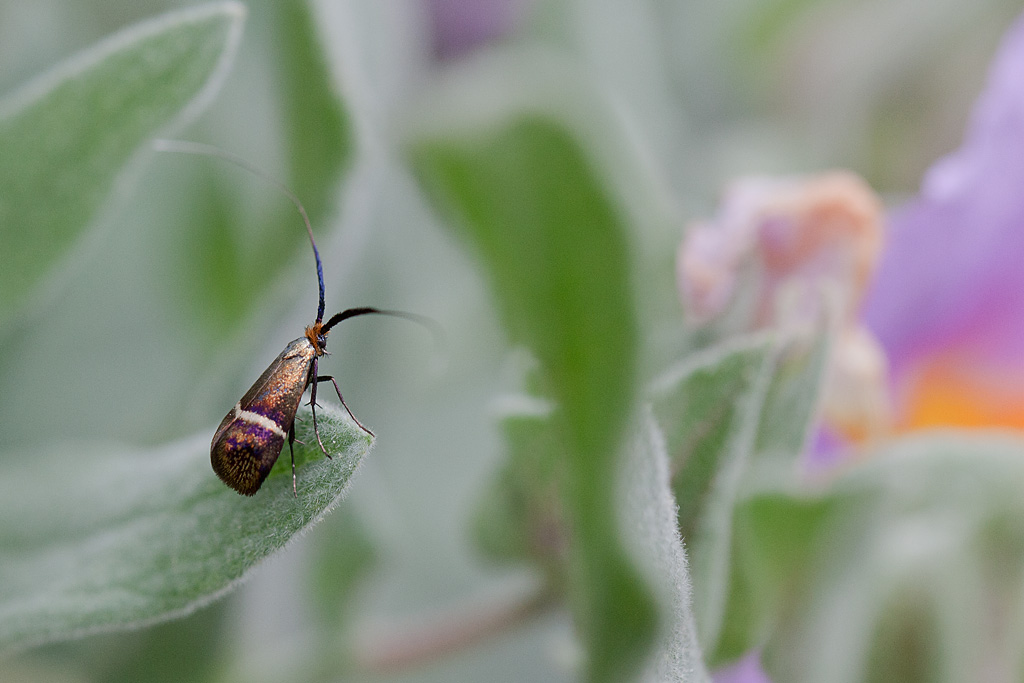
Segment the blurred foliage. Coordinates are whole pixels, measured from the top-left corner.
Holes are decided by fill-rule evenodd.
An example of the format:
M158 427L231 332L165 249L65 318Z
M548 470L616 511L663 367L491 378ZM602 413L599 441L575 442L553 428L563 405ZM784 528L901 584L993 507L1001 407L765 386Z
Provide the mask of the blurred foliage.
M1011 2L792 0L712 2L536 0L505 42L451 62L436 62L423 7L414 0L252 3L231 74L220 73L238 16L237 5L213 5L123 34L113 51L72 54L135 21L173 9L179 2L91 0L79 3L0 3L0 51L5 86L65 63L0 106L0 461L0 577L0 632L7 647L77 636L98 628L135 629L35 648L0 663L2 680L385 681L707 680L704 663L722 664L758 647L776 680L818 681L969 680L996 667L1012 680L1021 671L1020 443L1017 439L943 434L897 442L829 482L807 481L798 463L814 424L829 339L822 329L808 339L783 328L745 335L725 324L694 332L674 303L672 260L687 219L708 212L721 185L737 174L849 166L867 175L882 192L911 192L925 167L954 143L995 42L1019 7ZM242 499L216 482L204 454L214 426L263 368L311 319L317 290L301 222L279 192L218 162L141 153L148 138L169 132L236 151L293 187L309 209L323 254L330 311L360 304L403 308L436 317L448 331L448 367L439 373L422 337L383 323L336 330L323 370L337 376L350 406L380 436L372 458L361 441L347 457L310 461L307 420L298 502L276 474L254 500ZM244 574L249 581L228 599L170 623L143 627L210 601ZM343 506L303 539L298 536L346 490L356 465L363 471ZM456 634L464 624L487 624L491 640Z
M324 460L313 434L311 414L304 408L296 430L298 443L294 459L298 470L297 495L291 490L291 457L279 457L258 498L240 500L234 492L206 475L207 440L193 438L145 453L144 461L137 453L82 449L75 463L63 462L59 475L46 477L68 454L64 449L38 453L20 467L10 466L2 483L5 527L0 532L0 541L5 549L0 585L0 646L4 651L90 633L133 626L192 611L225 591L249 569L324 515L345 493L350 478L372 445L372 438L334 407L319 413L320 437L334 457ZM46 498L41 502L29 483L45 477L50 481ZM306 464L321 459L318 467ZM111 498L110 490L122 492Z
M674 465L673 490L679 503L678 523L693 553L697 617L702 642L713 651L726 625L724 617L730 561L734 507L742 497L743 481L765 465L796 474L796 458L805 451L816 408L830 335L821 330L813 340L798 337L766 336L733 339L724 345L695 354L657 380L651 391L656 414L667 435L668 451Z
M1009 435L939 432L895 440L873 459L847 472L825 488L776 483L758 487L736 511L738 587L746 594L731 603L743 612L729 621L748 628L746 642L733 643L735 653L754 643L765 643L765 665L781 681L885 681L897 670L905 681L955 681L976 679L980 670L1014 671L1020 666L1021 588L1024 575L1021 534L1024 523L1019 495L1024 468L1021 438Z
M655 630L654 605L618 546L615 515L616 458L632 400L636 341L623 226L595 180L575 139L552 122L525 114L496 129L445 140L442 135L413 142L414 163L424 181L481 253L483 262L493 278L499 305L513 339L535 352L558 409L553 416L560 446L546 455L564 459L560 487L572 531L569 562L578 621L586 633L594 680L622 680L638 667Z
M0 208L0 239L5 245L0 271L0 323L5 321L48 276L53 279L53 265L68 253L112 189L119 170L146 138L163 129L192 101L216 88L238 41L243 10L241 5L228 5L152 22L101 44L50 75L9 96L0 115L0 146L4 151L0 182L5 190Z
M223 182L224 168L206 171L204 180L196 186L197 199L205 205L194 208L195 219L188 222L189 244L195 247L184 252L176 270L180 282L175 285L189 290L194 315L199 315L206 326L230 329L246 318L284 267L301 250L308 259L308 246L301 241L301 232L280 230L280 226L300 221L292 207L285 202L255 218L238 210L231 188L252 182L250 178L235 179L230 185ZM281 104L282 129L288 154L288 171L280 177L300 198L318 235L333 210L340 177L352 157L351 123L332 82L319 42L310 8L304 2L289 2L267 8L273 12L268 18L276 29L271 39L274 84ZM245 272L260 272L261 278L244 277ZM175 162L196 166L195 158ZM208 165L221 163L212 160L198 162Z

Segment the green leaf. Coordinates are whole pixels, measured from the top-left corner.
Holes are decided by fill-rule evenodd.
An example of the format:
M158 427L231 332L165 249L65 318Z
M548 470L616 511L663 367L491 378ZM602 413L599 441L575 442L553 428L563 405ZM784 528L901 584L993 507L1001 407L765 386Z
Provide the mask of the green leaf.
M577 623L587 644L590 680L625 680L632 676L653 642L657 621L657 607L625 551L617 529L614 492L624 428L633 410L637 346L637 327L633 308L627 225L586 148L557 116L515 106L493 117L484 116L473 128L425 130L413 143L411 151L416 170L430 194L477 253L495 292L499 310L512 341L527 346L538 360L550 395L557 405L553 418L560 441L563 472L561 491L572 530L571 590Z
M214 604L185 617L129 632L118 631L77 640L61 641L34 648L20 656L6 657L0 667L4 679L28 683L60 680L61 674L75 670L78 679L99 683L118 683L126 680L153 683L196 682L219 680L226 657L231 650L229 621L233 606L228 600ZM25 664L33 675L17 670L19 661ZM192 653L189 657L181 657L182 652Z
M725 606L733 509L745 472L753 453L761 414L779 350L778 341L771 337L762 336L729 343L682 362L655 382L651 391L658 420L667 434L667 444L676 469L672 487L679 505L679 527L691 550L698 611L698 625L701 641L710 647L717 643Z
M753 501L739 504L734 517L733 544L736 556L732 563L729 592L722 631L713 660L719 662L732 661L764 643L769 636L778 614L806 589L812 558L812 546L826 527L837 505L835 500L806 499L780 494L759 496ZM766 533L762 520L770 520L773 529Z
M737 566L742 575L752 578L745 592L759 606L765 666L775 680L806 681L972 681L995 666L1009 680L1019 680L1024 673L1018 644L1024 623L1024 509L1024 440L1017 435L945 432L919 435L892 442L871 458L848 469L823 492L806 486L772 487L749 499L737 511Z
M313 551L315 558L311 565L310 581L315 603L310 607L318 613L321 623L335 627L354 607L354 594L361 578L379 562L378 552L369 531L358 516L347 509L345 514L333 515L328 522L314 530Z
M213 95L229 65L240 36L245 8L230 1L172 13L127 29L71 59L0 103L0 228L0 323L8 319L52 274L86 232L113 189L123 167L146 139L196 110Z
M238 171L194 159L175 161L201 175L193 195L179 201L189 206L189 218L181 224L184 248L177 256L181 263L171 272L187 295L182 298L205 323L199 326L224 339L234 325L250 317L254 303L265 300L267 288L275 286L275 276L288 268L296 253L309 259L309 244L296 211L281 192L278 201L255 216L242 209L237 191ZM341 180L352 160L355 146L350 114L326 61L324 49L309 2L299 1L264 5L269 14L269 47L281 109L280 131L289 168L279 176L304 204L316 236L322 235L336 207ZM241 185L263 187L262 180L242 177ZM250 277L253 272L261 273L259 278Z
M732 341L689 357L664 373L652 385L650 391L656 419L665 435L669 457L674 464L673 489L679 508L678 516L680 531L684 538L691 538L707 502L707 498L743 406L743 398L751 391L760 370L776 352L776 343L771 336L761 335Z
M757 430L755 452L761 461L772 460L792 467L808 446L816 421L829 356L832 346L834 331L828 324L822 326L812 340L800 337L794 339L780 352L764 402L764 407Z
M567 538L564 509L558 495L561 442L552 420L553 408L550 402L527 396L508 396L503 400L509 412L500 419L507 459L482 497L475 520L475 536L479 549L493 559L506 562L532 560L547 570L551 580L560 582L564 569L561 565L566 552Z
M794 464L804 451L817 406L829 346L830 334L822 333L810 340L790 335L757 335L730 341L687 359L666 373L650 388L657 418L668 436L667 440L676 471L672 483L679 505L680 529L689 542L693 564L699 632L703 643L719 659L719 640L726 623L730 585L729 575L734 509L743 494L744 481L765 462L775 463L795 474Z
M354 147L352 124L337 85L328 68L321 39L316 27L312 9L307 1L283 3L273 7L277 14L274 23L278 30L276 36L280 45L279 78L285 121L282 129L288 134L291 187L302 199L311 217L317 223L332 210L341 174L351 160Z
M765 408L765 399L771 380L777 355L773 353L765 357L742 395L737 397L737 409L727 428L727 435L722 442L723 451L718 457L718 463L706 495L706 502L700 511L690 542L692 552L699 634L702 642L711 648L717 643L722 624L728 585L733 508L738 498L744 476L753 457L760 417Z
M293 536L318 521L344 497L353 474L374 441L341 410L328 405L317 413L321 436L333 459L324 459L317 446L308 409L302 408L296 422L297 438L308 445L295 444L299 496L293 497L289 455L284 451L256 497L242 497L216 479L209 464L209 432L150 452L76 445L4 459L11 464L0 481L0 546L5 560L0 565L0 649L5 650L102 631L135 627L187 613L224 594L262 559L285 545Z
M669 466L664 438L651 414L647 413L642 416L633 438L625 464L623 482L623 527L634 557L639 559L649 583L657 589L660 604L667 606L669 615L664 624L655 651L639 680L656 682L671 681L698 683L710 680L698 645L692 602L692 589L685 550L678 530L675 500L670 487Z

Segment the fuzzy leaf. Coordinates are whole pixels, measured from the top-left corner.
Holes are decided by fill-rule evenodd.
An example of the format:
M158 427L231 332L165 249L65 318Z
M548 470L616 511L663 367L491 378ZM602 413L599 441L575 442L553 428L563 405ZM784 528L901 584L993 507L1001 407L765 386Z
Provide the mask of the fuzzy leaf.
M701 683L710 681L697 640L692 600L692 589L685 550L677 526L677 513L669 479L669 465L664 439L651 414L647 412L641 417L629 449L623 480L623 527L628 544L644 569L649 583L657 587L661 605L667 606L669 614L655 649L655 655L649 661L640 680L661 683Z
M765 459L792 468L804 449L817 404L829 341L828 334L819 334L808 347L805 339L759 335L728 342L687 360L665 374L651 388L658 420L668 434L669 451L677 469L672 483L680 508L680 528L690 545L701 641L715 654L726 620L734 509L752 466Z
M287 446L260 491L253 498L242 497L217 480L209 465L209 432L157 449L145 451L75 445L3 459L8 464L0 484L0 649L11 649L108 630L131 628L185 614L224 594L257 563L324 516L345 495L352 476L373 442L342 410L326 405L318 414L321 437L334 459L324 459L317 446L308 409L302 408L296 426L298 439L308 444L295 446L299 496L293 497Z
M714 655L717 662L733 661L765 642L779 613L804 590L812 575L813 545L826 527L839 503L831 499L801 498L782 493L777 495L762 495L740 504L735 514L733 531L735 555L733 562L723 630Z
M616 526L615 485L625 425L634 409L637 337L631 290L627 223L611 189L593 163L593 157L560 117L518 102L501 112L486 107L474 124L457 130L441 115L437 130L425 126L411 146L414 165L430 194L477 253L495 292L498 307L512 341L527 346L538 360L548 394L558 406L552 418L562 447L556 450L563 466L561 491L572 532L569 567L574 611L587 647L591 681L625 680L633 675L654 641L658 608L624 548Z
M727 451L727 443L743 406L742 398L750 392L760 369L776 351L773 337L761 335L732 342L689 357L666 372L653 383L650 392L658 424L665 433L667 451L675 470L672 485L679 509L678 520L683 538L691 538L705 505L715 476Z
M172 13L129 28L71 59L0 103L0 230L0 321L6 320L46 280L84 234L107 199L122 169L142 143L183 115L192 113L209 98L227 69L240 35L245 8L231 1Z
M291 189L300 195L315 224L332 209L340 175L350 162L355 144L349 113L329 69L310 3L304 1L284 3L274 9L278 15L275 19L281 51L279 81L283 90L282 98L285 120L284 130L288 136L290 165Z
M778 461L782 466L792 466L807 449L815 423L834 333L827 323L812 341L797 337L780 352L767 393L757 429L755 452L760 460Z
M184 247L171 274L176 280L174 286L186 294L181 297L208 328L222 334L252 315L253 304L262 300L297 253L308 258L309 244L298 215L284 195L255 216L241 209L234 181L262 188L261 180L240 176L239 172L205 160L179 159L172 163L204 178L195 185L192 196L178 198L180 203L191 207L188 218L180 227ZM273 172L303 201L318 241L331 223L342 178L351 161L355 144L348 108L329 70L310 2L300 1L266 5L263 9L270 12L272 60L281 108L280 134L288 162L287 171ZM262 274L258 279L251 276L254 271Z
M507 460L484 494L478 507L475 526L475 536L478 548L494 560L508 562L532 560L548 570L554 578L563 572L560 561L565 555L566 533L564 515L558 493L558 463L561 446L559 437L554 427L550 402L527 396L506 397L505 404L513 404L501 421Z
M698 610L698 627L701 639L709 648L717 642L722 625L728 586L728 574L731 546L732 515L744 476L753 457L758 425L777 357L776 352L765 356L744 392L737 397L737 410L728 427L727 437L722 441L722 452L707 493L707 502L702 506L690 541Z
M1006 680L1019 680L1024 671L1017 647L998 644L1017 642L1024 620L1024 543L1020 542L1024 511L1020 492L1024 484L1024 440L1015 435L943 432L896 440L871 459L848 469L824 491L798 486L772 487L750 498L737 509L737 564L742 575L750 578L745 593L760 607L761 639L770 633L764 651L764 664L775 680L852 682L870 680L939 681L977 680L990 670L1004 671ZM1008 641L993 641L993 634L1003 634Z

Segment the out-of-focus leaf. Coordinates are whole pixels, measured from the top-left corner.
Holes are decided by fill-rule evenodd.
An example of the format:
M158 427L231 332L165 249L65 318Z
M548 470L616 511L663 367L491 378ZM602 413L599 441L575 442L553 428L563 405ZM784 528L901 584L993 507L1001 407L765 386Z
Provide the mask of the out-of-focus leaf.
M681 172L699 166L704 170L699 183L707 182L707 159L696 160L688 109L690 102L680 97L679 83L670 72L670 57L679 37L666 32L663 0L639 0L597 3L575 0L533 0L530 4L529 22L524 25L528 40L541 43L553 50L570 53L579 62L581 71L604 91L612 93L617 106L632 123L630 143L640 150L641 157L656 167L657 172L648 177L633 173L636 185L629 190L650 209L659 210L657 194L668 188L684 188L683 192L694 192L694 187ZM653 260L666 254L678 237L678 228L669 231L659 230L640 235L640 246ZM674 204L677 195L668 200Z
M699 683L711 680L704 665L697 639L692 602L692 589L685 552L677 526L676 507L669 480L669 465L663 436L650 413L645 413L640 420L633 438L625 464L623 482L622 524L627 543L646 573L647 580L657 588L661 604L666 605L669 613L655 651L640 680L655 682Z
M181 297L207 319L208 327L221 333L250 314L253 302L260 301L278 273L290 263L290 257L301 251L308 254L309 246L299 217L283 193L275 207L255 217L237 209L238 199L223 178L236 172L219 167L202 173L206 180L198 186L188 220L181 225L186 234L181 266L174 271L190 296ZM354 145L348 108L328 66L310 5L304 0L264 6L271 14L274 67L282 110L282 134L289 171L281 178L301 200L308 213L315 234L320 235L334 209L342 177L351 162ZM244 178L245 183L261 183L258 179ZM180 163L197 164L193 158ZM261 277L253 278L250 273L260 273Z
M231 2L208 5L159 17L126 30L71 59L0 103L0 253L0 321L6 319L50 276L54 268L84 234L111 191L122 169L145 139L164 129L185 111L194 112L217 88L238 43L245 11L242 5Z
M303 407L296 423L297 437L308 445L295 444L299 496L293 497L288 454L284 451L259 493L248 499L223 485L209 469L209 433L151 451L129 451L78 445L32 452L8 467L0 481L0 547L5 548L0 568L0 648L9 649L101 631L134 627L186 613L227 592L250 568L320 518L341 500L355 471L373 441L340 410L327 405L317 414L321 437L333 459L323 459L313 433L310 413ZM40 495L39 481L48 482Z
M693 522L693 534L688 538L691 551L697 610L697 623L701 641L711 648L716 643L721 629L727 591L733 508L736 503L743 477L753 456L758 424L765 405L764 401L777 357L775 352L763 357L759 366L742 393L735 397L736 408L720 442L720 449L711 479L707 483L705 501Z
M768 636L775 617L795 595L806 589L811 557L810 549L827 522L834 507L829 500L807 499L794 499L784 495L772 496L765 495L750 503L743 503L735 514L733 547L737 557L731 567L729 591L722 631L712 661L729 663L762 644ZM757 537L763 531L757 519L770 519L775 527L770 539Z
M843 682L889 680L893 675L904 681L954 681L986 679L985 671L1003 671L1007 680L1018 680L1023 673L1018 648L993 649L993 638L1017 640L1024 629L1024 505L1020 493L1024 483L1024 440L1010 435L948 432L916 436L891 443L873 458L848 470L824 491L794 487L767 490L747 500L737 511L737 564L748 581L745 593L759 607L760 638L766 638L763 662L775 680Z
M552 419L553 407L549 402L526 396L508 396L503 402L509 412L501 418L507 458L497 476L487 489L478 508L475 533L478 547L493 559L508 562L531 560L548 569L553 579L562 572L568 532L565 526L564 510L558 495L561 443Z
M793 466L809 445L812 430L815 426L825 376L827 360L832 347L833 331L824 325L811 344L802 339L795 340L780 351L767 392L757 431L755 451L760 460L776 460L784 466Z
M311 217L322 217L331 210L341 174L350 161L354 145L349 114L338 87L329 69L310 5L305 1L279 4L275 21L280 49L280 76L281 100L285 114L284 128L289 144L291 188L301 197Z
M679 509L678 515L680 530L684 538L691 538L723 456L727 450L727 442L735 427L737 416L743 405L742 398L750 392L761 368L776 352L776 343L771 336L761 335L730 342L687 358L666 372L653 383L650 392L657 422L665 434L667 450L673 466L672 486Z
M89 681L95 683L121 683L127 680L154 683L200 682L217 680L229 649L227 617L232 613L228 602L220 602L182 618L131 632L118 632L92 636L84 639L57 642L35 648L17 657L5 658L0 662L0 680L35 682ZM71 662L77 664L78 678L66 678L71 668ZM34 675L18 669L27 665L40 670ZM181 656L182 651L190 653L188 657Z
M734 509L742 494L743 483L756 463L775 462L795 475L795 463L804 450L817 405L830 336L822 332L808 344L804 337L762 335L731 341L685 361L658 380L652 388L657 419L667 433L670 454L677 469L672 483L680 508L679 524L691 550L699 632L708 651L717 654L729 597L729 573Z
M310 581L315 602L311 607L317 611L322 621L329 624L336 624L349 610L353 593L359 581L376 563L376 550L367 530L357 515L346 510L346 514L333 515L328 522L314 530L314 559L311 569L312 576Z
M571 529L570 590L577 621L586 642L591 680L624 680L633 675L652 644L657 624L657 608L623 547L617 528L614 491L624 427L634 408L637 338L629 274L631 262L621 210L585 147L559 117L542 108L502 107L488 102L471 128L453 129L450 120L434 131L425 126L410 146L416 170L432 197L478 253L496 292L497 303L512 340L528 347L534 353L556 406L553 418L560 441L564 467L561 488Z

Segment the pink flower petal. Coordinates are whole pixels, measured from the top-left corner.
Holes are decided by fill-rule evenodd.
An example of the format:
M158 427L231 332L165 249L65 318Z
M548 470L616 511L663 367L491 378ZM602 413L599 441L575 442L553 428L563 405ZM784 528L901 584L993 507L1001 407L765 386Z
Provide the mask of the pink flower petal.
M529 5L529 0L428 0L427 5L433 25L436 54L443 58L453 57L466 53L479 46L505 36L512 32Z
M909 369L915 360L952 346L969 346L1024 367L1024 15L1008 31L990 71L987 87L975 106L965 139L959 150L938 162L925 176L918 198L891 214L888 243L865 310L866 320L886 349L895 372Z
M771 683L771 680L763 670L760 663L760 656L758 652L751 652L735 663L715 672L713 676L714 683Z

